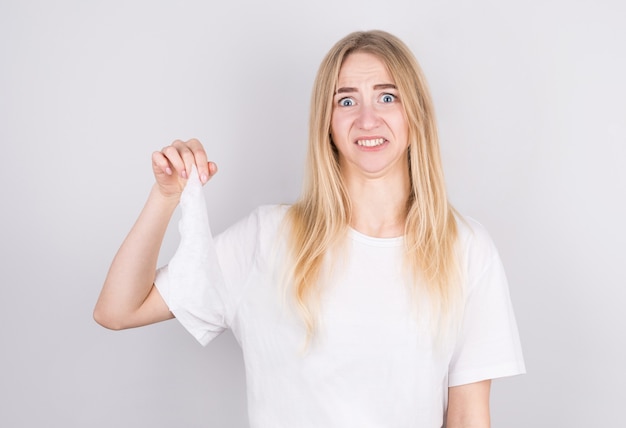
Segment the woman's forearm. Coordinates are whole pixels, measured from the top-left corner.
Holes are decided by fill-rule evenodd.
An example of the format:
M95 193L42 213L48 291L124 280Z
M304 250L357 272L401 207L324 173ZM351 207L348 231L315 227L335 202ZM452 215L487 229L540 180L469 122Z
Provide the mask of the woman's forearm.
M171 318L171 314L153 286L155 272L162 241L174 211L178 203L178 198L163 196L155 186L152 190L144 207L136 222L119 249L113 260L94 310L94 318L99 324L112 329L122 329L151 323Z
M490 428L490 411L489 404L491 380L486 380L478 382L449 388L449 396L446 428Z

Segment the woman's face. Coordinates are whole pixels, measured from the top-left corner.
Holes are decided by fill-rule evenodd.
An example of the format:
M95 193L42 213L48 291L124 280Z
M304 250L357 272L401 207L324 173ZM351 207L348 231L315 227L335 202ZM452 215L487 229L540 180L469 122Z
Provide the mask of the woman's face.
M371 53L355 52L346 58L341 68L334 97L331 124L331 133L333 141L339 153L339 162L343 175L356 174L372 178L399 173L405 174L408 170L407 156L408 138L408 126L397 88L384 63Z

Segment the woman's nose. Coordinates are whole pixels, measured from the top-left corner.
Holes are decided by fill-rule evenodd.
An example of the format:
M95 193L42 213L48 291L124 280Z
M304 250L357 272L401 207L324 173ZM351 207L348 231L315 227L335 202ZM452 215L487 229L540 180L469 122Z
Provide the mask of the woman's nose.
M366 104L362 104L360 108L358 113L357 122L357 126L361 129L367 130L376 128L380 123L381 120L379 115L374 106Z

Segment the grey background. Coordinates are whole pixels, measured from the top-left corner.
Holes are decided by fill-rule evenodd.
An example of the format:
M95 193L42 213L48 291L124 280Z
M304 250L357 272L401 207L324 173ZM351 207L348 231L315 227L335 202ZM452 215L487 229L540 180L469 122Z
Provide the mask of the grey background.
M379 28L398 34L414 50L429 79L437 109L448 185L452 201L460 211L481 221L493 235L507 268L529 374L493 382L493 427L598 427L619 425L624 398L626 348L623 330L626 276L624 272L626 153L626 9L620 0L569 1L563 0L498 1L344 0L242 2L162 1L0 1L0 198L2 202L0 316L0 427L246 427L245 382L240 351L229 333L203 349L174 321L125 332L109 332L92 322L91 312L111 259L142 206L152 183L149 154L177 138L199 137L221 169L206 191L213 228L218 232L260 204L293 201L300 189L311 84L322 56L336 40L352 30ZM177 228L171 227L163 247L162 263L167 261L177 247Z

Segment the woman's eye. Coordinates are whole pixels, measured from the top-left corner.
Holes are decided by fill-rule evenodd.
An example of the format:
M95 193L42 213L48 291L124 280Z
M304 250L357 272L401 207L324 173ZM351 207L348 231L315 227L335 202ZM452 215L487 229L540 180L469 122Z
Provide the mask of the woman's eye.
M381 97L381 101L384 103L390 103L394 102L397 98L395 95L391 94L383 94Z
M353 106L354 104L354 100L350 98L343 98L339 100L339 105L344 107Z

